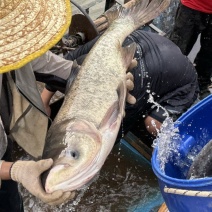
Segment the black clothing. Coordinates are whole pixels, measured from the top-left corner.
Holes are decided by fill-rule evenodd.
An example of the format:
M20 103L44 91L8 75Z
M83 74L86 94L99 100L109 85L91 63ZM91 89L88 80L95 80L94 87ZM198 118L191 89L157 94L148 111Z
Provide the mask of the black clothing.
M198 79L200 90L205 90L211 83L210 79L212 74L212 14L207 14L187 7L179 3L175 19L175 25L173 31L170 36L170 38L175 44L179 46L183 54L188 55L193 47L200 33L201 34L200 41L201 48L196 57L194 61L198 75Z
M131 93L137 100L135 105L126 104L126 115L123 121L129 119L132 124L134 119L138 120L138 116L143 118L148 115L149 115L161 122L166 118L164 115L163 109L152 108L153 104L148 102L150 92L154 98L154 101L158 103L163 107L168 110L169 114L176 119L178 117L190 107L196 99L199 91L197 81L197 75L194 67L188 59L188 58L183 55L178 47L171 41L155 33L148 32L138 29L124 40L123 46L129 45L132 41L137 44L137 49L135 55L138 61L138 66L131 71L134 76L134 89ZM83 55L87 54L98 39L98 37L93 40L73 51L68 53L65 58L70 60L74 60Z
M197 77L195 69L191 62L183 55L175 44L166 38L154 33L146 32L141 30L137 30L126 39L124 44L127 45L133 41L137 43L137 50L135 56L138 60L138 66L132 70L134 77L134 82L135 86L132 95L136 97L137 101L135 105L126 104L126 116L137 117L138 112L143 116L149 115L161 122L166 117L161 117L160 112L157 113L157 108L150 108L154 105L148 101L150 93L153 96L154 100L168 111L170 115L175 115L179 116L189 108L197 98L198 92Z
M22 198L18 190L18 186L17 182L10 180L3 180L1 185L0 194L0 212L24 212L23 203ZM12 161L12 157L11 153L13 148L13 144L12 140L8 137L8 143L7 150L2 159L3 160L8 161Z

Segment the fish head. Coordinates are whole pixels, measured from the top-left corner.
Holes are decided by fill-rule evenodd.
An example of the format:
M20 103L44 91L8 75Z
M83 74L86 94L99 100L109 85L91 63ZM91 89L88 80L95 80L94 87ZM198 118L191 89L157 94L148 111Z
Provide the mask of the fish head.
M57 158L54 159L54 163L46 179L45 185L45 189L47 193L51 193L54 191L61 189L64 191L69 190L69 191L77 189L81 187L93 178L96 173L94 173L88 177L87 173L89 172L90 167L96 166L94 165L99 155L101 147L101 137L95 126L91 126L91 124L83 121L76 121L67 128L65 135L63 139L64 147L60 153Z

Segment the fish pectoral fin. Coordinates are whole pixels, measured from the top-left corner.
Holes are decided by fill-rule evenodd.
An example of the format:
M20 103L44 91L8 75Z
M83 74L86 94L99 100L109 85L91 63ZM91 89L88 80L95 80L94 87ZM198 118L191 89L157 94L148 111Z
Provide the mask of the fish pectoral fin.
M71 72L67 80L66 89L65 93L67 93L67 90L69 90L77 76L79 72L79 70L81 66L79 65L78 64L76 60L74 60L73 63L72 67Z
M111 106L102 120L100 127L101 131L105 131L107 129L114 130L117 126L117 124L120 124L123 116L124 116L125 103L126 97L126 84L122 81L119 85L117 89L118 99L118 101L114 102ZM119 129L119 126L118 127Z
M134 42L129 45L125 47L122 47L121 54L122 52L122 56L124 63L124 64L127 70L130 65L134 57L134 56L136 49L136 43Z

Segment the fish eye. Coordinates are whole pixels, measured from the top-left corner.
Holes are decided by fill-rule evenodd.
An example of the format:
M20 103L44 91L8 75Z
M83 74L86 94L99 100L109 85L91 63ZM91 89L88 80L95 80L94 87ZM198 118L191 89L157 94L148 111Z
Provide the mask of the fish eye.
M71 156L75 158L76 157L76 153L75 152L71 152Z
M78 151L68 150L66 151L66 155L67 155L71 157L76 160L76 158L77 160L79 156L79 152Z

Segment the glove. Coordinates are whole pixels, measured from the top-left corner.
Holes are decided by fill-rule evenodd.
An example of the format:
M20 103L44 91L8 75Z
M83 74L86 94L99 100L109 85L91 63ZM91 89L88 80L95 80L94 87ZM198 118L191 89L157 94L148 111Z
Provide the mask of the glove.
M126 75L126 84L128 92L127 93L126 101L130 104L135 104L136 102L136 101L135 97L130 94L129 91L133 90L134 86L134 78L132 74L133 73L128 72L132 69L137 66L137 62L136 59L133 59L128 69L128 71Z
M29 192L44 202L50 205L58 205L68 201L70 199L74 198L75 194L74 192L64 192L61 190L59 190L49 194L45 192L42 186L40 178L41 173L42 173L47 170L51 167L53 163L53 159L47 159L45 160L41 160L37 162L33 161L18 161L13 164L11 168L11 179L22 184Z

